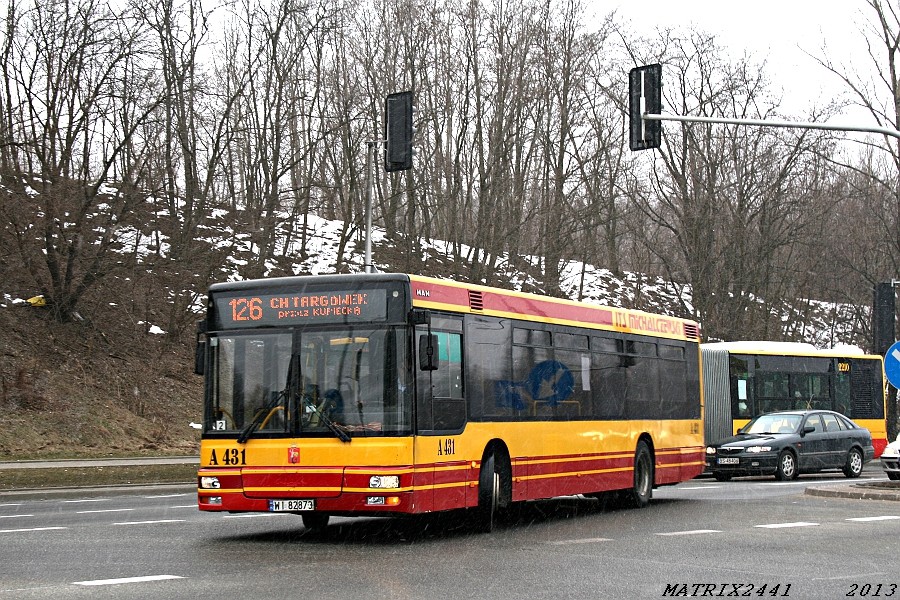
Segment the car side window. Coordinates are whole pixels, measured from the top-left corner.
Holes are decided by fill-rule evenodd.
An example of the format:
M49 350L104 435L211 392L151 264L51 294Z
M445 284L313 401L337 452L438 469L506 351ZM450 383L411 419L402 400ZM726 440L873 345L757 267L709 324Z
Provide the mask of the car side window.
M815 428L814 433L820 433L825 432L819 415L815 414L808 417L806 424L807 426L811 426Z
M840 421L833 415L826 414L821 416L824 423L826 432L833 432L840 431L841 429Z
M856 429L859 427L855 423L843 416L840 416L839 419L844 427L842 428L849 430Z

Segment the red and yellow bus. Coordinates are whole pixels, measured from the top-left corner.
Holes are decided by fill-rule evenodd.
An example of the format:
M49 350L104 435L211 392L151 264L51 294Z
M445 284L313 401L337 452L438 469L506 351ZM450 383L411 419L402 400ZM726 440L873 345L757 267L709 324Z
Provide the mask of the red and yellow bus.
M871 432L876 457L880 456L888 442L886 424L886 383L882 356L868 355L855 348L820 350L810 344L786 342L739 341L703 344L706 437L709 444L733 435L752 418L764 413L785 410L827 409L842 413Z
M639 507L650 502L653 487L686 481L701 473L705 465L698 324L687 320L404 274L355 274L280 278L216 284L209 290L207 318L200 325L197 371L206 374L198 501L202 511L298 512L309 529L326 527L330 515L363 516L469 509L477 530L490 532L497 510L514 502L574 494L599 494L614 490Z

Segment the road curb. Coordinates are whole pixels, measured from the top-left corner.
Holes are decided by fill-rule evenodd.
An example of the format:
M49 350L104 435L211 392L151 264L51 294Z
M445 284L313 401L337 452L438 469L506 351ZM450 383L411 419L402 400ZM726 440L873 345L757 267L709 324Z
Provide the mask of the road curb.
M841 485L817 486L808 486L804 492L808 495L822 497L890 501L900 501L900 488L886 488L882 486L867 484L845 484Z
M15 501L29 501L83 498L98 498L136 495L189 494L196 495L197 487L196 482L141 484L50 488L17 489L0 491L0 504Z
M174 457L142 457L120 458L96 458L74 459L34 460L10 461L0 461L0 470L21 469L64 468L97 467L131 466L138 465L199 464L199 456L178 456Z

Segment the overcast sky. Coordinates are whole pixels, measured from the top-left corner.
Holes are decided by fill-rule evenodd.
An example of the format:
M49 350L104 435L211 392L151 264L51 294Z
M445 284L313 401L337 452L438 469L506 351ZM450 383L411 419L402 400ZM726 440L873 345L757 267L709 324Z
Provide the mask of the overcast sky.
M634 30L649 33L656 27L686 28L693 25L700 29L717 35L721 44L729 49L734 56L740 56L746 50L760 61L766 59L768 72L776 86L784 90L783 112L800 115L813 103L823 104L822 99L838 97L846 89L838 78L820 66L809 55L824 56L823 43L834 63L853 64L860 73L871 68L861 30L872 11L862 0L755 0L751 2L729 2L706 0L679 1L675 0L639 0L617 4L613 0L606 12L616 9L620 18L630 22ZM862 117L866 126L874 123L862 113L855 111L834 121L859 123ZM593 9L600 11L602 4L595 4Z

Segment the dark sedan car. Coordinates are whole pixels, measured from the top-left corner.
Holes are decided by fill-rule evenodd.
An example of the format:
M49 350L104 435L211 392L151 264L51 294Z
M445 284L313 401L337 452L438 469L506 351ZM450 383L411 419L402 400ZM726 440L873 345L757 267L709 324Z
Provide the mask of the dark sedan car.
M848 478L859 477L864 463L874 458L874 449L870 432L839 413L822 410L807 411L790 411L771 413L755 417L735 435L707 447L707 468L720 481L726 481L734 476L774 474L778 480L792 480L800 473L817 472L826 469L841 469Z

